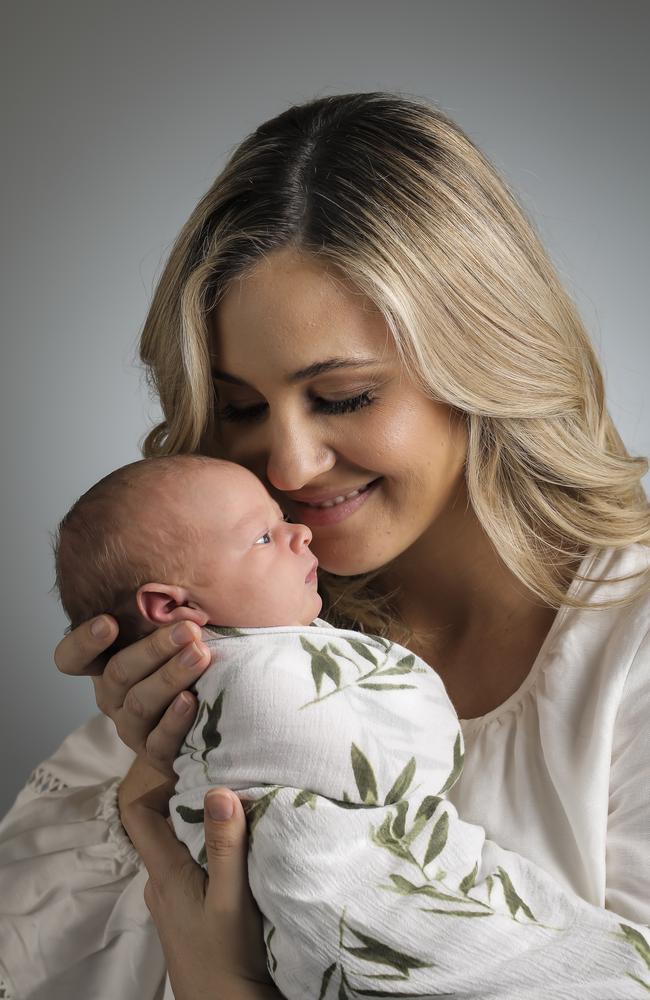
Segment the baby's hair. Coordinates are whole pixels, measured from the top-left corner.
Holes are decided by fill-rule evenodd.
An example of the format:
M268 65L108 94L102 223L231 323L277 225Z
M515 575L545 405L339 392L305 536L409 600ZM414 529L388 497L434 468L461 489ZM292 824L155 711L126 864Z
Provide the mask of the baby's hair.
M190 522L178 517L138 517L134 528L134 519L152 492L164 490L165 482L175 481L202 466L214 464L220 460L198 455L179 454L174 456L148 458L120 467L95 484L75 502L58 526L53 542L56 575L55 588L72 628L102 613L108 613L118 621L119 635L109 651L111 655L154 629L140 614L136 602L137 589L142 585L153 580L180 583L187 549L199 540Z

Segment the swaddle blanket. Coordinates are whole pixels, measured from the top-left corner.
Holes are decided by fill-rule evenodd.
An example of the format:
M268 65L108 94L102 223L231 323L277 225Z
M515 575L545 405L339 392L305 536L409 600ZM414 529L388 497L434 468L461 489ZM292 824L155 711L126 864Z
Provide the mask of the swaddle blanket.
M648 995L650 951L646 929L582 901L527 860L488 841L481 827L463 822L445 796L462 771L463 745L458 719L437 673L405 648L384 639L332 628L319 619L311 627L205 630L208 645L216 648L216 661L196 683L200 711L175 764L178 782L169 808L176 832L200 863L207 863L203 835L203 799L208 788L223 784L240 795L249 824L249 882L262 915L269 973L287 1000L342 1000L353 997L453 997L507 1000L613 1000Z

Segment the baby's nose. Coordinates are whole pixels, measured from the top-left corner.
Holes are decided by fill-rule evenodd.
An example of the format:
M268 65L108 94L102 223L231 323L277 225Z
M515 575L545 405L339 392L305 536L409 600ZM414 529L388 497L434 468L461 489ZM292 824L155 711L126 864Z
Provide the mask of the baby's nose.
M294 535L294 539L298 547L301 548L306 545L309 545L312 539L312 533L309 527L303 524L298 523L291 526L295 529Z

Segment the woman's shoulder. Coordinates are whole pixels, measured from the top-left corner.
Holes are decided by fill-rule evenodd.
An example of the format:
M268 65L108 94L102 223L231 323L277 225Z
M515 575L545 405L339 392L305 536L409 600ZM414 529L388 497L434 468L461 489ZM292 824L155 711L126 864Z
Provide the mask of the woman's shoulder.
M587 645L597 649L617 638L628 648L639 645L650 630L650 547L637 543L618 549L609 548L593 551L583 562L568 593L584 602L589 607L575 608L565 605L558 614L560 632L575 629L593 638Z
M650 569L650 546L640 542L617 548L605 548L594 551L595 562L600 572L607 577L635 574L642 574Z
M571 632L581 636L585 650L599 657L606 657L613 653L620 661L623 650L632 655L650 631L650 548L641 544L634 544L618 549L609 548L593 551L583 562L569 592L589 606L581 608L563 606L558 615L558 639Z
M601 549L585 559L569 592L589 603L588 607L576 608L565 604L558 613L557 619L542 649L537 666L536 694L549 698L555 712L561 703L569 706L571 712L582 717L589 712L602 712L613 723L622 701L629 696L631 674L643 678L644 697L650 697L650 598L649 580L650 550L646 545L636 544L619 549Z

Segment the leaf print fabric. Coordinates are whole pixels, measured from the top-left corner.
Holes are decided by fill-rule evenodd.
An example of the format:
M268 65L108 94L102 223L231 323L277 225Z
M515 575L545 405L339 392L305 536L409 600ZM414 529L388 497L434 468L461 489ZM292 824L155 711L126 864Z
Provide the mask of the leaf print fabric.
M487 840L481 827L464 822L445 795L462 774L464 747L457 717L436 671L402 647L358 632L335 630L318 620L313 627L226 630L210 629L209 645L216 649L216 661L195 684L200 710L175 765L178 780L170 811L176 832L199 862L205 864L202 817L205 791L217 784L236 790L245 806L249 830L249 881L263 919L269 972L287 1000L335 1000L342 997L459 997L478 1000L616 1000L648 995L650 945L647 929L580 900L527 860Z

